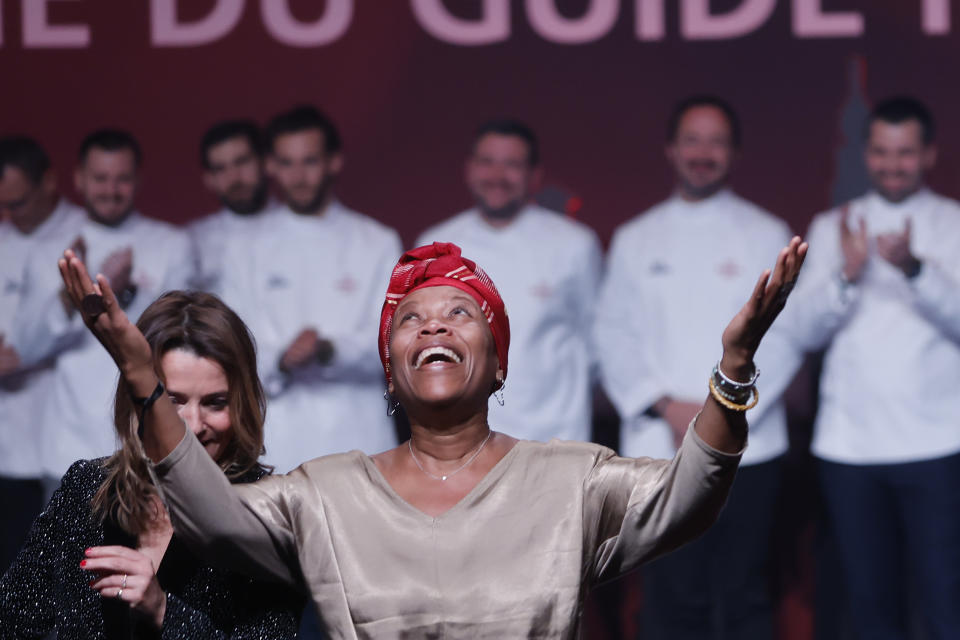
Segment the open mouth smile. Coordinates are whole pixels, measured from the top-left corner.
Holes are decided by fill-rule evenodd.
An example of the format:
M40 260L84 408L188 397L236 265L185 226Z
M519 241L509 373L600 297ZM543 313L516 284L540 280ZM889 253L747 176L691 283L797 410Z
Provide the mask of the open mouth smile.
M416 358L414 365L414 369L420 369L423 365L435 363L449 363L458 364L463 361L462 356L450 348L441 346L431 346L420 351Z

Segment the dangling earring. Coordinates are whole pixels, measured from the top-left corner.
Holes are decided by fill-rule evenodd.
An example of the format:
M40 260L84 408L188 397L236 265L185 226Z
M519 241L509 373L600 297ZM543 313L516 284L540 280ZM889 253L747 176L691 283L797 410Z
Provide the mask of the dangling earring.
M385 390L383 395L385 400L387 401L387 416L391 417L394 416L399 406L399 401L392 397L388 390Z
M498 380L500 386L494 392L494 396L500 406L504 406L504 394L505 380Z

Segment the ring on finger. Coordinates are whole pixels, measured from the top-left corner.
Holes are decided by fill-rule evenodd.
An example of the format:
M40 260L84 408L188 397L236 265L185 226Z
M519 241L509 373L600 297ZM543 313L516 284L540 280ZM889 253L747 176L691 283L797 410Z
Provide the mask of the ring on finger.
M124 574L122 578L122 581L120 587L121 590L126 588L127 581L128 575Z
M92 293L84 296L81 301L81 309L86 316L92 320L96 318L103 313L106 312L106 308L103 297L98 294Z
M123 588L119 588L115 597L118 599L121 599L123 590Z

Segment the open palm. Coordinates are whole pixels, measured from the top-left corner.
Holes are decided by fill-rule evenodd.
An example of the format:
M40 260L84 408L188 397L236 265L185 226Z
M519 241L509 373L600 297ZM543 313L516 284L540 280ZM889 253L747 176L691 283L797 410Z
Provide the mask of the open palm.
M72 250L68 249L58 263L67 294L75 307L81 311L85 324L107 350L122 372L139 367L152 367L153 360L150 347L140 330L132 323L121 307L107 279L99 274L95 283L91 279L84 264ZM90 300L90 296L100 296L102 300L93 300L93 305L87 304L85 309L84 298ZM102 312L96 314L96 308L100 304Z
M747 362L751 360L765 334L784 307L797 278L807 252L808 245L798 237L794 237L787 246L780 251L773 272L766 270L762 273L750 298L729 324L723 332L722 341L725 352L742 356Z

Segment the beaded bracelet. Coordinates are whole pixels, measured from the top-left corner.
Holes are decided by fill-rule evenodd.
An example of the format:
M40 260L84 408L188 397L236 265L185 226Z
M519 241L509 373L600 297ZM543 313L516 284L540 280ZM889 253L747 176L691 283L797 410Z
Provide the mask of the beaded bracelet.
M713 378L714 384L714 388L718 394L719 394L729 401L735 404L745 404L750 400L754 387L750 387L741 392L734 394L731 393L718 386L716 382L716 378Z
M709 387L712 397L720 404L724 407L733 411L744 412L756 406L759 400L759 392L755 386L751 388L753 399L748 403L744 404L736 403L726 398L718 389L714 381L714 377L709 378Z

